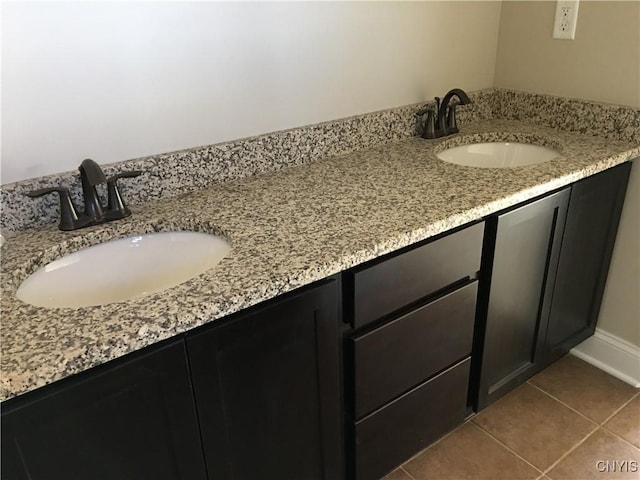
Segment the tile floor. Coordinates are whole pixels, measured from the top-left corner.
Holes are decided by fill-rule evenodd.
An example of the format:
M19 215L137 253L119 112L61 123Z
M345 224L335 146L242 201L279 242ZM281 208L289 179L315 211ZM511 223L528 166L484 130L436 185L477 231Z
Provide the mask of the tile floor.
M507 480L526 479L537 480L640 479L640 391L570 355L563 358L480 413L388 475L382 480Z

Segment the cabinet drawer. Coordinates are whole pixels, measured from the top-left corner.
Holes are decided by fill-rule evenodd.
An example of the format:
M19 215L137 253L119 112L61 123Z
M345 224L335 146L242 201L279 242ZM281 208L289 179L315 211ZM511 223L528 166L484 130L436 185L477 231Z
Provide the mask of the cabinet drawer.
M484 223L480 223L432 242L400 254L376 264L352 272L354 293L353 316L353 327L358 328L468 276L473 276L480 268Z
M429 381L404 395L383 408L355 424L355 476L356 480L373 480L378 479L420 450L424 448L448 431L464 421L466 411L470 358L467 358Z
M359 418L471 353L477 290L477 281L466 286L413 311L371 332L353 338L355 392L355 417Z

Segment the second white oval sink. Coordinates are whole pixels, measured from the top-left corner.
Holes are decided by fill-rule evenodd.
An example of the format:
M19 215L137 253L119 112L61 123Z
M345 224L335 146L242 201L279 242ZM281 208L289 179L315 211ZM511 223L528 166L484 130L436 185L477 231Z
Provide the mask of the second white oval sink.
M41 307L67 307L74 308L101 305L127 300L144 295L161 291L180 284L214 267L228 254L230 247L227 241L220 237L204 233L181 231L153 233L119 239L92 246L64 256L42 267L26 279L18 288L17 297L24 302Z
M438 158L447 162L465 166L485 168L510 168L537 164L549 161L558 156L558 152L550 148L530 144L507 142L488 142L484 143L473 143L450 148L437 154Z

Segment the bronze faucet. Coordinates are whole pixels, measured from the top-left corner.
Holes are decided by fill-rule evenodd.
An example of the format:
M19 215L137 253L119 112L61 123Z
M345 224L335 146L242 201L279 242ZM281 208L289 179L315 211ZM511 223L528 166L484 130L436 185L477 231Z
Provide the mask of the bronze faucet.
M428 139L438 138L459 132L456 120L456 107L459 105L466 105L471 103L471 101L466 93L462 89L456 88L449 91L441 101L439 97L435 97L436 103L436 111L430 108L422 112L427 114L425 125L422 137ZM450 104L453 97L457 97L458 102Z

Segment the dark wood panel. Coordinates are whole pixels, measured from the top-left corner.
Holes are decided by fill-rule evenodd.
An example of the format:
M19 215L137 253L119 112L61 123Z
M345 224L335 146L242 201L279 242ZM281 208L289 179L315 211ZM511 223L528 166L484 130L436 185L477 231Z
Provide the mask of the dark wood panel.
M203 331L187 340L205 455L211 480L230 479L320 479L331 480L343 478L341 422L341 402L338 300L338 286L334 280L318 286L310 288L237 318L225 325Z
M440 239L394 256L388 257L376 264L349 272L353 277L354 300L353 307L353 327L358 328L422 298L455 282L475 274L479 270L484 227L482 223L469 227Z
M490 282L478 403L480 410L531 375L544 337L544 331L539 332L540 327L546 325L568 203L569 189L561 191L501 215L497 219L494 257Z
M356 418L360 418L435 374L470 354L474 327L477 289L477 281L470 284L411 312L372 331L352 339L354 355L355 383L355 406Z
M2 479L84 480L89 479L206 479L204 463L183 342L179 341L152 352L117 362L46 387L30 395L3 403L2 426Z
M559 262L555 288L546 336L547 363L555 360L563 355L576 345L594 333L613 249L631 167L629 162L576 183L572 189L563 242Z
M404 395L383 408L366 417L355 424L355 441L356 445L355 478L359 480L376 480L459 424L463 422L466 414L467 394L470 361L468 358Z

